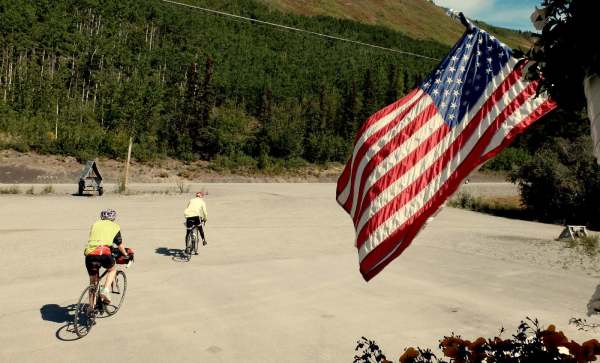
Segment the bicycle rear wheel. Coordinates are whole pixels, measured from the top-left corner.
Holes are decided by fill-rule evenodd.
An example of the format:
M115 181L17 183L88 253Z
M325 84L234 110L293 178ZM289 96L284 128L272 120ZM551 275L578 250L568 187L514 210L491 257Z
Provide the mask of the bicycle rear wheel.
M186 246L184 254L184 258L185 258L189 261L191 258L191 254L192 256L194 242L193 241L194 237L193 236L193 231L189 233L186 238Z
M196 255L198 252L199 236L199 228L198 225L195 229L194 234L194 251Z
M117 271L114 281L111 287L111 303L104 306L104 310L108 316L112 316L118 312L124 301L127 285L127 279L124 271Z
M88 335L95 323L96 315L96 310L89 305L92 296L94 303L97 298L95 292L96 287L93 284L84 289L76 306L73 324L76 335L81 338Z

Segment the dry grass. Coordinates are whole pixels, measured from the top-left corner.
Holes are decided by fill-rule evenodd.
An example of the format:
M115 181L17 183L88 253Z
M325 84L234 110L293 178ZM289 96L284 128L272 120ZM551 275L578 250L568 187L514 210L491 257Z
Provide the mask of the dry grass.
M460 192L448 201L448 205L452 207L465 209L494 215L512 218L526 219L525 210L520 196L488 197L476 197L467 192Z
M53 185L50 184L45 186L40 193L40 194L44 195L54 193L55 191Z
M0 194L20 194L21 192L20 188L18 186L14 185L13 186L7 187L0 187Z
M309 16L322 15L358 21L368 24L382 25L401 32L415 39L434 40L447 45L453 45L464 32L464 27L459 22L448 17L443 9L427 1L419 0L363 0L359 1L337 0L322 1L318 0L259 0L271 8L286 12ZM505 29L481 25L494 35L513 48L520 47L527 49L533 44L530 38L516 32Z
M586 255L593 258L600 254L600 235L590 235L584 237L576 238L572 240L570 239L564 240L565 246L566 248L570 248L576 250L582 254Z

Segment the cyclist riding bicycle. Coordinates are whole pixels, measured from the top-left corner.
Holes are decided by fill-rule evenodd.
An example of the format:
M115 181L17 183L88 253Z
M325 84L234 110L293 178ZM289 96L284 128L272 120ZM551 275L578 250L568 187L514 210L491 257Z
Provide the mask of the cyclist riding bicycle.
M207 242L205 238L203 227L203 223L207 221L207 210L205 202L203 198L205 193L201 192L196 192L196 197L191 199L188 204L184 211L184 215L186 219L186 228L187 226L186 241L187 241L189 234L192 233L192 227L197 226L203 241L203 245L207 245ZM195 251L196 256L197 255L197 251Z
M116 274L115 261L111 247L113 244L117 246L119 252L127 258L128 254L123 244L119 225L114 222L116 218L116 211L111 209L101 211L100 216L100 220L96 221L91 227L88 243L84 251L86 268L90 279L90 284L94 284L98 283L99 273L100 266L108 270L106 281L100 290L100 296L105 302L110 303L110 293L108 287L112 285Z

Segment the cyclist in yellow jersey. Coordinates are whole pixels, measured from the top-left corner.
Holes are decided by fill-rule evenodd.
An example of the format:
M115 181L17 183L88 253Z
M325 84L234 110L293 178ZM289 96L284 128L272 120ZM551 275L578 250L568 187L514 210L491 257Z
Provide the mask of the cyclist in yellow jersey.
M105 284L100 288L100 297L110 304L110 293L108 288L114 280L116 273L115 264L115 260L112 254L111 245L116 245L123 256L129 256L122 241L120 226L114 222L116 218L116 211L109 209L100 212L100 219L92 225L88 242L84 252L86 269L87 269L91 284L98 283L99 273L99 268L102 267L108 270Z
M186 228L187 226L186 241L190 232L191 233L191 226L197 226L199 230L201 237L203 241L203 245L207 244L204 233L203 223L207 221L208 214L207 211L206 204L203 198L205 194L202 192L197 192L196 197L191 199L188 204L184 211L184 215L186 218Z

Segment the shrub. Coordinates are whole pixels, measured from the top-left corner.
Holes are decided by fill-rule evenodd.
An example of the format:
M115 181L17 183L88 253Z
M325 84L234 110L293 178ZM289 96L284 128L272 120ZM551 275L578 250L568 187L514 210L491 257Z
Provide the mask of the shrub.
M449 200L448 205L451 207L460 208L469 210L473 210L473 209L477 202L476 198L467 192L460 192L455 196Z
M329 133L310 134L307 140L305 154L307 159L312 162L316 162L320 164L324 164L329 161L344 161L347 156L349 149L348 145L345 140L338 136L335 136Z
M556 331L555 325L551 325L546 329L541 331L538 320L527 319L518 326L516 334L506 340L499 336L487 339L480 337L472 341L462 339L460 336L452 334L440 340L439 348L445 358L439 358L429 349L408 347L399 358L399 363L470 363L493 362L514 363L561 362L575 363L595 361L600 354L600 342L596 339L592 339L580 344L567 338L562 331ZM389 362L384 354L376 343L363 337L357 344L356 349L359 353L354 356L354 363ZM504 332L502 328L500 335Z
M518 148L509 147L504 150L499 154L495 157L483 165L482 170L505 171L511 171L517 169L530 160L531 158L530 154L524 149Z
M534 155L532 159L510 174L511 181L518 183L523 202L529 213L537 219L543 221L553 223L586 225L593 229L600 228L600 221L597 216L600 215L600 206L597 202L600 198L600 166L595 162L591 150L592 144L589 136L583 136L572 142L558 138L552 139L547 143Z
M242 153L235 153L227 156L223 155L219 155L209 164L209 168L210 168L216 171L222 171L227 170L235 172L246 172L253 171L257 169L258 165L257 161L251 157Z

